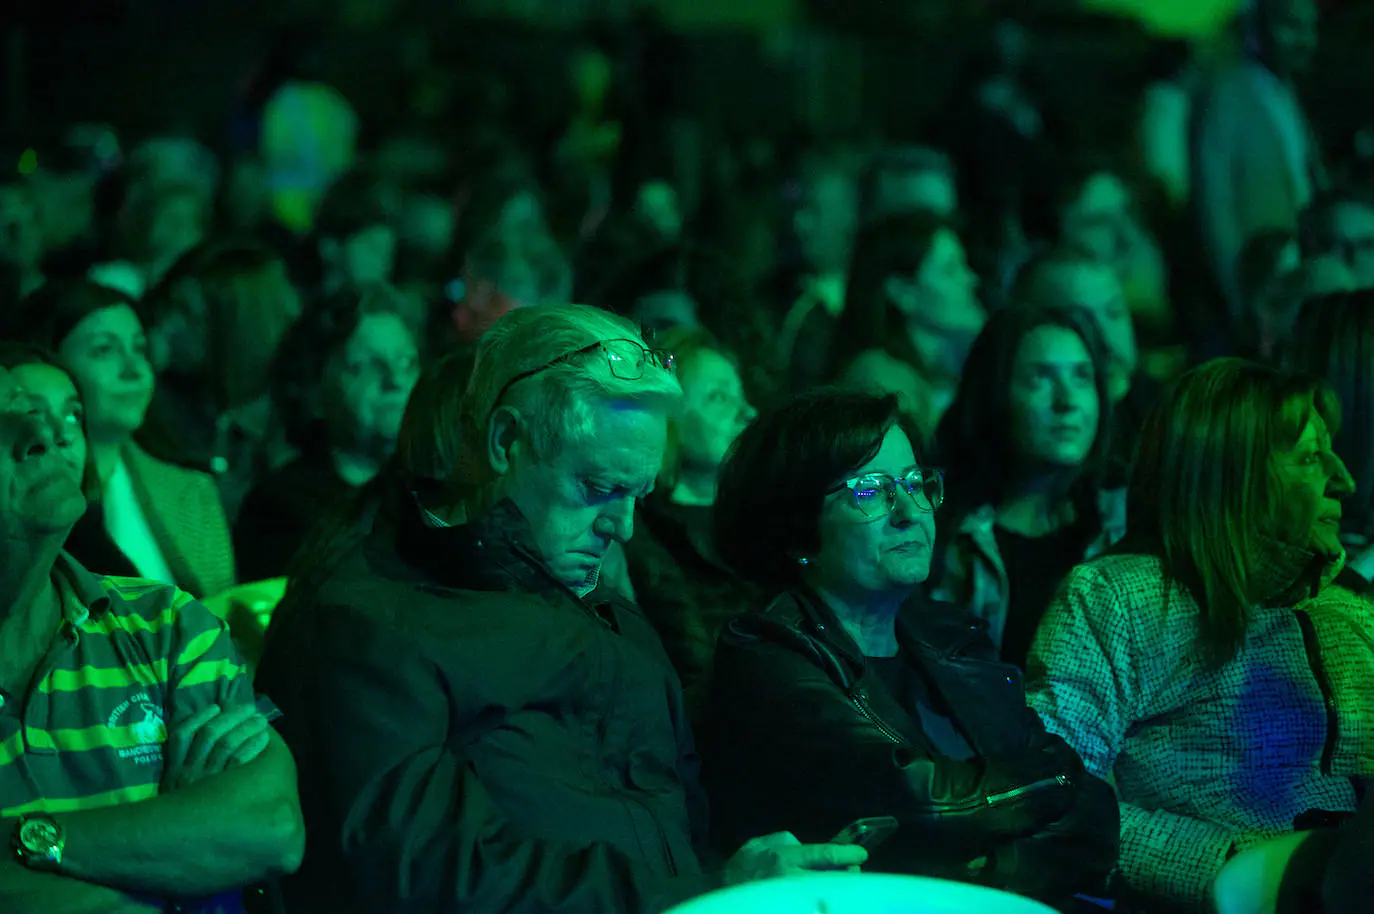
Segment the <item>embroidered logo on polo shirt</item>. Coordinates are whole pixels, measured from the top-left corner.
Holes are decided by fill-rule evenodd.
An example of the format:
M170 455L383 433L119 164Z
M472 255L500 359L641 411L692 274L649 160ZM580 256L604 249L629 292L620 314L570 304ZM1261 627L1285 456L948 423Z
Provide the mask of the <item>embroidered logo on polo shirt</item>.
M120 758L132 760L136 764L151 764L163 762L163 744L169 738L161 706L151 699L147 692L139 692L118 705L108 718L107 725L110 729L127 728L133 743L119 749L118 754Z

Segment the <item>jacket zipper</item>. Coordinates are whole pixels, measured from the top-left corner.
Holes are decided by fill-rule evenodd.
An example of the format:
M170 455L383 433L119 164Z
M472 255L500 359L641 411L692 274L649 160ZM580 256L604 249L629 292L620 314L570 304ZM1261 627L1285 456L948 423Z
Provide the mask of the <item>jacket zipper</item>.
M862 690L857 690L850 694L851 701L864 717L868 719L883 735L895 744L902 746L907 746L908 742L879 719L867 703L867 698Z
M1027 785L996 794L989 794L986 798L986 804L990 807L998 807L1015 801L1027 795L1047 789L1058 787L1069 787L1073 781L1070 776L1061 774L1050 778L1043 779Z
M1320 769L1323 774L1331 774L1333 758L1338 735L1338 715L1332 688L1320 650L1314 626L1309 615L1304 610L1294 610L1300 627L1309 664L1322 696L1326 717L1326 737L1323 747L1320 763Z

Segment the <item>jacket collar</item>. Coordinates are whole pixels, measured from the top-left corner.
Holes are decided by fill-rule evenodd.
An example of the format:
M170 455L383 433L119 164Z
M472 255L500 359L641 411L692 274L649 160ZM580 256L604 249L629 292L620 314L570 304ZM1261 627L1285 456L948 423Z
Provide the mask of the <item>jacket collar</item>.
M442 524L424 505L437 494L437 487L427 482L398 482L394 494L396 506L394 547L398 557L421 573L431 583L445 588L478 591L521 590L542 593L566 590L548 570L534 543L528 522L513 502L507 499L498 503L477 520L455 525Z
M824 600L810 590L802 589L781 594L765 611L765 615L811 639L821 651L823 662L829 657L842 686L848 688L866 667L866 659L861 649L840 624L837 617ZM917 653L952 655L982 637L985 623L944 604L933 607L919 590L900 607L896 621L897 640L902 650L908 654Z

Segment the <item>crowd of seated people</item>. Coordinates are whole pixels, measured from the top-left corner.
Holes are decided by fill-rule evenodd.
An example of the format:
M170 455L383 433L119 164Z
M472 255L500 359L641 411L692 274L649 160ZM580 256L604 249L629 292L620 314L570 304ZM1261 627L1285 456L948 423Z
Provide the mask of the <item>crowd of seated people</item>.
M856 870L949 880L1022 896L1061 912L1361 911L1374 741L1374 223L1359 176L1333 183L1295 132L1308 0L1259 0L1240 22L1257 40L1198 97L1193 204L1154 219L1127 156L1095 148L1048 155L1032 105L1026 163L989 192L978 135L886 143L814 138L785 149L729 148L690 181L651 151L520 142L517 113L431 136L440 165L406 159L410 134L385 137L284 201L252 188L256 152L226 164L191 138L155 138L100 174L54 154L33 174L0 173L0 835L0 911L21 914L364 914L423 911L535 914L655 914L718 889L817 871ZM1227 173L1248 129L1238 110L1260 111L1293 142L1252 146L1273 198L1238 200L1225 189L1261 179ZM892 837L871 848L839 839L857 819L894 818ZM1167 232L1185 222L1205 250L1181 266Z

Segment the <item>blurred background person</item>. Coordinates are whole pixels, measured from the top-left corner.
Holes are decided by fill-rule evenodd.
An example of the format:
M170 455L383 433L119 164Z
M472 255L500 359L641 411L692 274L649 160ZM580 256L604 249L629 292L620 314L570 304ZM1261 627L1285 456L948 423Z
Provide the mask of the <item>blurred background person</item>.
M1195 109L1191 143L1195 214L1214 277L1227 308L1218 316L1233 325L1240 306L1239 257L1247 241L1258 232L1273 229L1296 231L1300 213L1327 184L1322 152L1297 90L1297 81L1305 75L1318 45L1318 8L1314 0L1250 0L1237 20L1242 48L1242 58L1215 71L1206 82Z
M825 380L829 359L829 346L845 304L846 281L859 218L858 167L853 154L842 148L819 148L802 154L787 188L790 207L789 237L794 247L791 262L783 261L775 278L777 304L783 317L777 344L781 363L787 366L791 388L800 389Z
M653 344L673 354L684 398L669 422L668 444L656 488L636 509L636 532L624 549L636 601L657 631L683 685L689 716L695 721L707 690L717 636L727 621L747 608L754 592L718 558L710 525L720 468L734 441L756 414L745 394L734 357L702 329L681 326L657 334Z
M183 255L200 245L207 235L210 219L208 203L197 186L189 183L157 183L145 180L134 183L126 189L126 198L118 213L116 251L123 259L94 265L90 273L91 278L137 299L162 280Z
M52 281L24 302L22 313L6 323L5 338L33 343L55 352L76 381L83 395L88 443L96 473L98 507L105 531L141 577L172 584L201 598L217 594L235 583L235 566L227 522L212 476L152 457L134 441L154 394L155 379L147 353L147 340L133 302L120 293L85 280Z
M948 220L957 216L959 208L957 177L954 164L946 154L934 148L923 146L894 146L881 149L873 156L864 173L860 197L861 221L866 224L888 215L928 212Z
M977 295L978 279L968 265L960 238L952 227L927 214L889 216L867 226L859 233L849 274L845 308L836 323L828 355L831 379L898 395L904 409L915 415L923 428L934 428L952 398L968 351L987 317Z
M365 173L355 172L344 176L328 188L320 204L313 223L314 256L317 260L318 272L310 277L307 285L325 296L355 285L391 281L396 262L397 238L395 223L394 200L381 183Z
M374 285L343 290L309 307L283 340L275 358L275 398L288 440L298 455L291 462L260 477L243 502L233 529L240 576L247 581L283 576L314 525L354 491L372 481L392 453L408 398L420 372L418 346L403 318L398 294L387 287Z
M1126 527L1124 492L1105 488L1106 457L1111 439L1111 409L1106 358L1093 321L1079 312L1024 306L996 312L973 345L957 395L937 430L937 452L948 473L948 496L931 584L936 600L957 604L984 622L1004 661L1023 667L1038 624L1065 574L1086 558L1101 552L1121 537Z
M22 296L34 292L45 280L43 269L44 243L30 182L13 173L0 173L0 261L15 276L18 293Z
M162 459L194 466L215 476L227 516L232 520L257 475L281 465L290 455L269 391L270 368L281 339L301 310L300 298L288 275L286 264L276 252L252 242L211 242L187 253L141 305L149 330L150 353L158 369L158 388L139 438L141 446Z
M1084 157L1082 161L1058 162L1029 187L1026 223L1031 237L1049 246L1100 262L1115 271L1128 312L1152 348L1174 343L1177 327L1169 292L1166 265L1160 246L1143 221L1139 197L1123 177L1121 171L1103 157Z
M1374 196L1363 190L1333 190L1317 196L1304 210L1299 219L1297 235L1303 259L1307 261L1329 257L1338 261L1349 271L1356 288L1374 288Z

